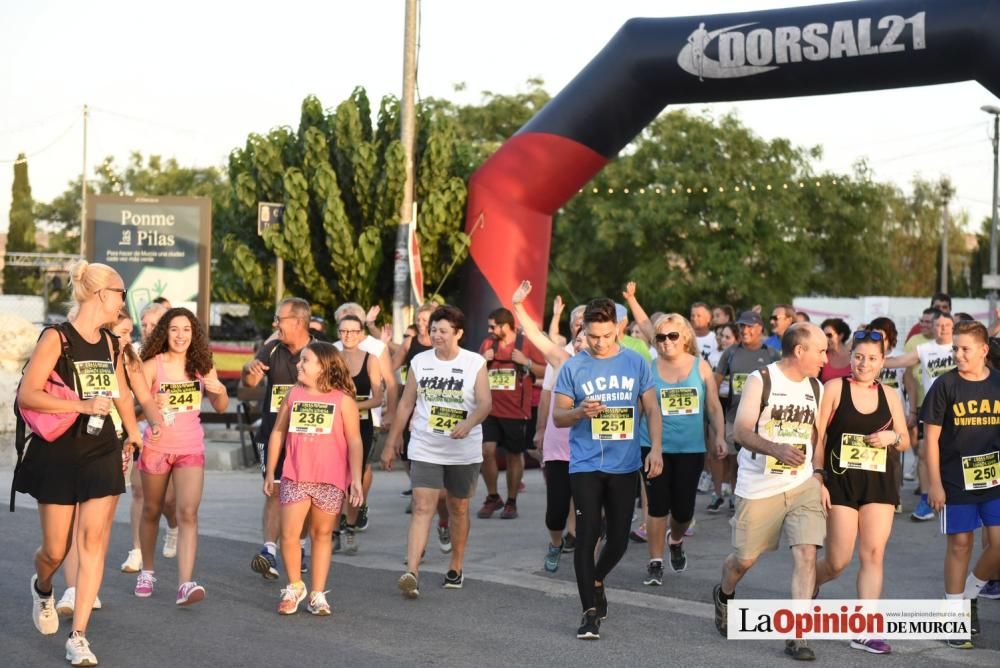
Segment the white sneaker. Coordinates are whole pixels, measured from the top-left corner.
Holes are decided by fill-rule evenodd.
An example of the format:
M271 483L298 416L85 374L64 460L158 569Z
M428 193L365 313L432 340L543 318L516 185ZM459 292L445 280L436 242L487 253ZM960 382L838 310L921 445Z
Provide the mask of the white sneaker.
M65 659L71 662L71 666L94 666L98 665L97 658L90 649L89 643L83 634L75 631L67 640L65 645L66 651Z
M56 605L56 612L61 616L70 616L73 614L75 606L75 587L68 587Z
M177 545L178 527L172 528L172 529L168 527L165 533L164 544L162 550L162 556L165 558L175 558L177 553Z
M140 571L142 566L142 555L140 549L130 549L126 559L121 565L121 572L130 573L136 573Z
M697 491L701 493L707 493L711 491L713 487L713 483L711 475L706 471L702 471L697 487Z
M59 624L59 619L56 611L54 598L51 593L45 598L38 594L36 588L37 578L37 574L32 576L30 583L33 605L32 615L34 624L37 630L44 635L51 635L58 632Z
M732 496L732 487L729 483L725 482L721 484L721 491L723 498Z

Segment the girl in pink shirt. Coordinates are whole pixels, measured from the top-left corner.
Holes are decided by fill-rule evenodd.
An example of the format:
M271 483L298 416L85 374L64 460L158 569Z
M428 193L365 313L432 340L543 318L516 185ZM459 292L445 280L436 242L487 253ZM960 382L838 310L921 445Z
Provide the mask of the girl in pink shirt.
M331 560L333 531L347 495L352 506L360 507L363 501L362 480L362 443L359 413L355 399L355 389L347 365L332 343L313 341L304 348L297 366L297 383L289 392L281 406L268 443L264 495L271 496L275 486L274 474L282 448L287 448L280 485L281 519L281 552L290 584L281 591L278 614L295 614L307 591L301 576L300 534L308 516L311 545L311 588L307 610L315 615L330 615L330 608L324 592Z

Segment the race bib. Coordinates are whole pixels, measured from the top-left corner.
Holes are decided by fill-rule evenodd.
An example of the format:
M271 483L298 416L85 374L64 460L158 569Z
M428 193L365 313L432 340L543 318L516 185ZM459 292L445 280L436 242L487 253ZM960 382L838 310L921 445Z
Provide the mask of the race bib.
M370 420L371 418L369 409L359 409L359 420ZM372 397L369 395L358 395L355 400L359 403L370 399Z
M970 491L988 489L1000 485L1000 450L988 454L962 457L962 465L965 485L965 489Z
M202 396L201 395L201 384L196 381L191 382L160 383L160 391L168 394L168 409L178 413L189 412L200 410Z
M334 404L319 402L295 401L292 406L290 425L289 431L294 433L309 434L328 434L332 433L333 424L336 407Z
M659 390L660 400L661 414L665 416L688 415L698 414L700 411L700 400L697 388L670 388Z
M633 438L634 426L634 407L621 407L619 408L607 408L597 416L591 419L592 436L593 440L629 440Z
M731 394L734 396L741 395L745 384L749 374L743 373L738 373L732 375L732 381Z
M516 373L514 369L492 369L488 372L489 384L491 391L511 391L515 390L516 380Z
M887 452L886 448L873 447L866 443L863 435L846 433L842 434L839 458L841 466L849 469L864 470L884 473L886 469Z
M456 425L467 417L468 413L466 410L434 405L430 405L430 416L428 422L429 427L432 433L443 435L450 435Z
M275 413L279 410L285 398L292 386L290 383L286 385L273 385L270 398L270 412Z
M119 388L113 363L109 361L82 361L75 363L82 387L80 394L82 399L88 399L99 396L119 398Z
M803 470L807 462L797 467L786 465L770 455L766 457L765 468L765 474L772 475L795 477ZM795 443L793 444L787 444L798 449L803 455L807 455L807 447L805 443Z

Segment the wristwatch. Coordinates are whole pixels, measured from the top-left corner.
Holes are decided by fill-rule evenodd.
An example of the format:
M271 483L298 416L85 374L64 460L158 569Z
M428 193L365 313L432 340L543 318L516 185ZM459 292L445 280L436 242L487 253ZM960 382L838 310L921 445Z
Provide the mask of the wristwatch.
M819 474L824 485L827 481L827 471L822 468L814 468L813 474Z
M896 448L901 442L902 438L902 434L897 432L898 433L895 433L896 438L895 440L891 445L891 447Z

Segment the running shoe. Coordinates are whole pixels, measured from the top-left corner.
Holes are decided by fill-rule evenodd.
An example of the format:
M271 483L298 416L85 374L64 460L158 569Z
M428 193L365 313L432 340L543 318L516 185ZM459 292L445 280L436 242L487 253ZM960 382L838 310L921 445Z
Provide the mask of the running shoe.
M179 587L175 603L179 606L187 606L199 602L205 598L205 588L192 581L184 583Z
M419 597L419 588L417 576L411 572L406 572L398 579L398 586L404 597L411 599L415 599Z
M497 495L489 495L486 498L482 506L477 513L477 517L481 519L489 519L497 511L503 509L505 504L502 499Z
M341 536L340 532L335 531L333 537L332 553L340 552L342 548L342 543Z
M501 520L502 519L508 520L517 518L518 516L516 501L512 499L508 499L504 505L500 515Z
M685 537L690 537L695 534L696 520L695 518L692 518L690 523L688 527L685 531L684 534Z
M954 649L974 649L974 645L971 639L950 639L945 641L947 646Z
M641 523L637 529L631 531L629 535L630 539L634 542L641 543L647 543L647 533L645 523Z
M307 610L312 614L318 616L329 616L331 613L331 608L327 600L325 594L328 592L313 592L310 596L307 606Z
M608 618L608 604L605 587L603 585L599 586L595 585L594 589L595 597L595 604L599 619L603 621Z
M728 604L721 601L721 584L716 584L713 590L712 596L714 607L714 616L715 626L717 630L723 637L727 637L727 626Z
M265 579L274 580L278 578L277 563L276 557L265 547L252 558L250 566L253 571L262 575Z
M75 607L75 587L68 587L56 605L56 612L61 616L70 616L73 614Z
M727 482L723 482L720 489L722 497L730 497L733 492L731 484Z
M98 665L98 660L91 650L88 642L82 632L74 631L67 640L65 644L65 648L66 652L65 656L66 660L70 662L72 666L94 666Z
M146 598L151 596L153 592L155 582L157 581L152 572L146 571L140 571L134 590L134 595L138 597Z
M876 654L886 654L891 653L891 646L883 640L879 639L855 639L850 642L850 648L857 649Z
M935 513L929 504L925 496L922 495L915 509L911 515L911 519L914 521L926 521L934 519Z
M357 553L358 549L358 541L355 532L352 528L347 528L343 535L343 553L346 555L353 555Z
M670 565L673 572L678 573L685 571L689 562L683 549L683 542L676 544L670 544L668 541L668 545L670 556Z
M405 514L412 514L412 498L408 503L404 511Z
M723 497L719 495L713 493L711 497L710 502L707 507L707 511L710 513L718 513L720 509L723 505L725 501Z
M808 645L807 641L799 639L793 640L786 640L785 645L784 652L795 660L806 661L810 661L815 660L815 655L813 651Z
M92 606L92 610L98 610L102 609L103 605L99 597L100 596L95 596L94 602L93 602Z
M452 550L452 546L449 526L445 525L439 525L437 528L439 543L439 547L442 553L450 553Z
M518 490L519 494L526 491L526 485L523 480L519 482Z
M178 527L170 528L168 527L165 533L164 540L164 544L162 550L162 556L169 559L176 557L177 551Z
M404 497L407 497L412 495L412 489L406 489L401 492L400 495Z
M728 506L729 512L732 516L735 512L734 497L730 496L728 500Z
M711 475L706 471L702 471L697 487L697 493L707 493L711 491L713 486L713 481Z
M304 546L301 547L300 566L300 574L307 574L309 571L309 560L307 556L306 551Z
M971 635L976 635L980 633L980 627L979 623L977 599L970 599L971 621L970 627Z
M991 580L979 591L979 597L993 600L1000 599L1000 580Z
M358 532L363 532L367 530L369 526L368 509L368 504L364 503L360 508L356 523L355 530Z
M586 611L584 614L577 632L577 638L585 640L596 640L600 638L599 629L601 623L596 610L592 608Z
M59 620L58 615L55 609L55 603L52 591L46 597L39 594L36 587L37 581L37 574L32 576L30 582L30 586L33 603L32 616L34 625L39 632L44 635L51 635L58 632L59 624Z
M402 562L403 565L406 566L408 565L408 555L404 555ZM426 555L426 550L427 549L423 550L421 554L420 563L422 564L423 560Z
M443 587L449 589L462 589L464 582L464 575L462 571L457 572L454 570L450 570L446 573L443 585Z
M547 553L544 560L544 568L546 572L553 573L557 572L562 551L561 546L554 546L550 544L547 549Z
M907 481L913 481L917 479L918 475L917 465L917 461L914 459L913 464L908 467L903 476L903 479Z
M133 549L128 552L126 560L121 564L120 571L126 573L136 573L140 571L142 566L142 557L140 549Z
M663 582L664 570L662 560L650 560L647 566L647 577L643 580L644 585L653 586L661 586Z
M565 553L571 553L575 551L576 542L576 538L574 534L568 533L564 535L562 542L562 551Z
M306 588L303 582L294 583L290 583L286 588L281 589L281 597L278 607L278 614L285 615L291 615L297 613L299 605L306 598Z

